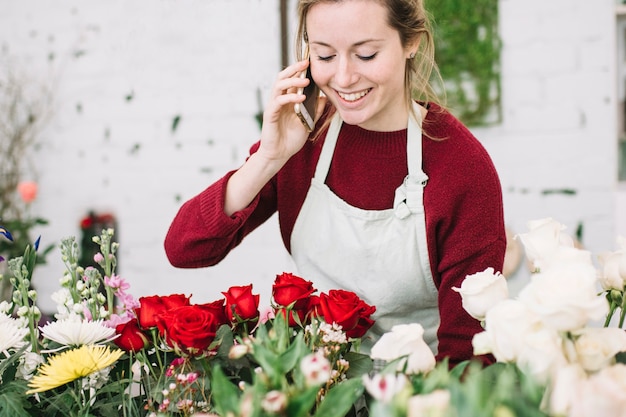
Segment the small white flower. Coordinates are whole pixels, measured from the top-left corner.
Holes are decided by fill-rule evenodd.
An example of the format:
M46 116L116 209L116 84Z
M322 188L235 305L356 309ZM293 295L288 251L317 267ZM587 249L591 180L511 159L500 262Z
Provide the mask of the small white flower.
M287 404L288 400L286 394L280 391L272 390L267 393L261 402L261 406L266 412L276 414L280 413L286 409Z
M64 346L72 346L89 345L107 342L113 339L116 334L114 329L105 326L101 320L93 321L82 320L82 321L67 320L65 321L56 321L47 324L41 328L42 334L45 338L56 342Z
M497 303L508 298L509 294L508 287L505 277L499 272L495 272L493 268L489 267L482 272L466 276L460 288L454 286L452 289L460 293L462 298L462 306L470 315L478 320L484 320L486 312Z
M32 378L35 372L39 366L45 362L44 358L40 354L28 351L22 355L20 359L20 363L17 369L17 374L23 379L28 381Z
M403 374L376 374L371 377L368 375L363 375L363 382L366 389L371 396L376 400L385 403L390 403L396 394L400 392L407 384L407 377Z
M331 378L331 365L327 358L320 352L307 355L303 358L300 364L300 368L305 377L306 382L308 386L320 385L325 383Z
M0 313L5 315L8 314L11 309L12 305L13 304L6 301L2 301L1 303L0 301Z

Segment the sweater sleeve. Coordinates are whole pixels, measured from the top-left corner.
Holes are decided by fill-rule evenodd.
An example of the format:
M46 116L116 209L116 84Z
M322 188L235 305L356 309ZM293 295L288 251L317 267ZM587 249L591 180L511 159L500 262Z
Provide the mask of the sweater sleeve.
M425 192L429 251L433 276L438 289L438 301L440 316L440 325L438 331L438 361L447 358L451 366L473 357L472 337L483 330L479 321L473 318L463 309L461 295L451 288L460 286L467 275L481 272L492 266L497 272L502 270L506 245L501 185L495 168L485 149L471 134L455 132L449 139L432 144L438 149L434 159L441 158L445 161L434 168ZM483 362L490 363L494 358L480 357Z
M231 171L223 177L200 193L183 204L170 225L164 241L165 251L169 261L173 266L181 268L197 268L215 265L225 258L230 251L242 242L244 237L266 221L276 210L276 196L274 180L270 181L246 208L229 216L224 213L224 206L226 187L229 179L235 171ZM259 147L255 145L251 150L252 154Z

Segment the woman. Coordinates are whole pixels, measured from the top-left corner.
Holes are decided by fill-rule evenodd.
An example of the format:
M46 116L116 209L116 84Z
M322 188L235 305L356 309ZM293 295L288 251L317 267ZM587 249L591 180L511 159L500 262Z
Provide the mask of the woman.
M164 242L168 258L174 266L187 268L211 266L223 259L244 237L278 210L282 239L298 269L297 274L311 281L320 292L335 288L349 289L377 308L375 325L368 333L370 344L396 323L420 322L425 330L424 338L440 360L448 358L452 365L472 357L471 339L482 327L462 309L460 295L452 290L467 276L491 267L501 271L506 246L501 188L495 168L483 147L459 121L437 104L428 81L435 66L433 44L422 0L302 0L299 4L299 40L310 48L311 75L324 94L318 106L316 130L309 134L292 109L306 98L296 90L309 82L299 76L310 63L305 59L285 68L278 77L265 110L260 141L253 146L249 158L238 170L231 172L180 207Z

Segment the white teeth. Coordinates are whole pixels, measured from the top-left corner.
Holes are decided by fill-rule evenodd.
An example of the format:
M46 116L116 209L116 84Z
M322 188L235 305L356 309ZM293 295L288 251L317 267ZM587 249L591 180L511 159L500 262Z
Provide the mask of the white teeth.
M343 99L347 101L355 101L366 95L369 91L369 89L360 92L347 94L338 92L339 96Z

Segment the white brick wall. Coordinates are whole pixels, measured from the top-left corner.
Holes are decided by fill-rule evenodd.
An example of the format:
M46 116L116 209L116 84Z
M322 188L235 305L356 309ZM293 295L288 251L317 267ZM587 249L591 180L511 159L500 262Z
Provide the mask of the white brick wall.
M165 232L179 205L230 169L239 165L259 133L254 116L258 110L257 88L266 93L280 67L278 0L88 0L0 0L0 42L5 53L17 61L24 74L43 81L55 80L55 118L41 137L41 149L35 153L41 191L34 210L51 221L42 231L44 243L56 242L67 235L79 235L78 221L89 209L114 212L119 221L120 273L130 281L135 296L176 292L192 293L195 302L211 301L230 285L253 283L265 302L275 273L294 270L282 245L274 220L255 232L218 267L198 270L178 270L168 265L162 247ZM500 0L500 24L504 47L502 56L503 122L497 126L474 130L491 154L500 173L504 191L507 222L514 232L524 232L528 220L551 215L574 230L579 221L584 224L584 244L594 252L614 248L616 234L615 175L615 27L612 0ZM48 265L37 270L34 283L41 292L41 306L48 311L53 305L46 294L56 289L63 267L56 250L50 255ZM545 194L558 189L576 189L576 195ZM521 284L527 275L523 267L511 282ZM181 116L177 131L171 132L172 119Z

